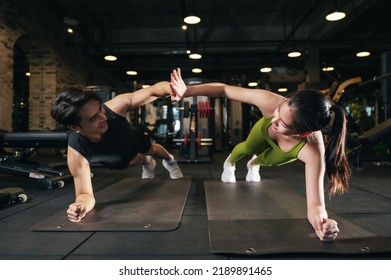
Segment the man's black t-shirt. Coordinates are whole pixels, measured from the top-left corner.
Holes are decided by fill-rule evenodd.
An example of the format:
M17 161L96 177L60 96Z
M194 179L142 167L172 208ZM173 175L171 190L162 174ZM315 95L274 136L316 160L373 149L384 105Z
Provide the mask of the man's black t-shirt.
M151 147L151 142L149 138L144 135L143 131L139 128L130 126L130 125L127 119L117 114L111 110L103 103L103 108L105 111L107 117L108 129L99 142L91 142L85 137L74 131L71 132L68 139L68 145L80 153L90 164L95 163L100 163L109 167L119 169L126 168L131 160L139 153L146 153Z

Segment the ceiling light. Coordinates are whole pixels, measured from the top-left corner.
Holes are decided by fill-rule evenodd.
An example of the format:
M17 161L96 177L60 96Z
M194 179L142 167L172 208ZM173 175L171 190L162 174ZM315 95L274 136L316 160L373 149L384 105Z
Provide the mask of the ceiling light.
M141 86L143 87L141 88L147 88L151 86L147 84L145 84Z
M188 24L198 24L201 20L198 16L192 15L188 15L190 16L186 16L184 19L184 22Z
M330 13L326 16L326 20L331 21L337 21L342 19L346 17L346 14L344 12L340 11L334 11Z
M197 53L191 53L190 55L189 53L189 58L194 59L201 59L202 57L202 55Z
M198 68L193 68L192 71L194 73L202 73L202 69Z
M188 26L187 28L187 25L182 25L182 30L187 30Z
M286 88L278 88L278 92L286 92L289 90Z
M326 67L324 67L323 66L322 71L327 72L329 72L334 71L334 67L330 66Z
M134 76L138 74L137 71L130 70L125 73L128 75Z
M70 27L68 27L67 30L68 33L73 34L74 32L74 30Z
M365 57L370 56L370 52L368 51L360 51L356 53L356 56L359 57Z
M288 53L288 57L294 58L299 57L301 56L301 52L297 51L290 51L292 52Z
M250 87L255 87L259 84L256 82L249 82L248 85Z
M272 71L272 68L268 67L264 67L260 69L260 72L264 73L268 73Z
M106 55L104 58L105 60L110 61L116 61L117 59L117 57L113 55Z
M29 77L31 76L31 73L30 72L26 72L25 75Z

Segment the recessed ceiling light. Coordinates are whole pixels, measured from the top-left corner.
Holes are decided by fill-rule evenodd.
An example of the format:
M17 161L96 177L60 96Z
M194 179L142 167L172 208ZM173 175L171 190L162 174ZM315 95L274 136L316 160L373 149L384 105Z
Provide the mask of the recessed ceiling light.
M200 17L199 17L195 15L188 15L190 16L186 16L184 19L184 22L188 24L197 24L201 21Z
M289 53L288 52L288 57L294 58L299 57L301 56L301 52L297 51L293 51Z
M128 75L129 75L133 76L138 74L137 71L131 70L130 70L125 73Z
M194 73L202 73L202 69L198 68L193 68L192 71Z
M189 58L194 59L201 59L202 57L202 55L197 53L191 53L189 56Z
M110 61L116 61L117 59L117 57L113 55L106 55L104 58L105 60Z
M268 67L264 67L260 69L260 72L265 73L271 72L272 70L272 68Z
M326 67L324 67L323 66L322 71L327 72L329 72L334 71L334 67L330 66Z
M370 52L368 51L359 51L361 52L357 52L356 55L358 57L365 57L370 56Z
M289 90L286 88L278 88L278 92L286 92Z
M326 20L331 21L337 21L342 19L345 18L346 14L343 12L339 11L335 11L331 13L330 13L326 16Z
M254 87L258 85L258 83L256 82L249 82L248 85L250 87Z

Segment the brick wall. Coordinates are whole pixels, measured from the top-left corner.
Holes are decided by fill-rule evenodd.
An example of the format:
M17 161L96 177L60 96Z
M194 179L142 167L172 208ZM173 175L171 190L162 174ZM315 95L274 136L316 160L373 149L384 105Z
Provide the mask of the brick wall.
M18 14L12 10L6 2L0 0L0 129L3 130L10 131L12 122L11 118L12 114L13 92L13 45L16 40L24 31L20 28L12 21L12 17L9 16L10 13Z
M29 126L30 130L39 130L45 128L53 129L56 125L54 120L50 117L50 105L56 91L56 68L51 58L47 56L42 57L34 57L29 60L31 77L30 75L29 94Z
M57 40L38 25L12 6L12 1L4 0L0 0L0 129L8 131L12 130L13 75L13 51L15 43L23 50L29 63L31 75L29 81L29 130L41 130L45 128L55 129L56 124L50 116L50 109L52 101L58 91L67 86L77 84L86 85L86 81L87 77L92 78L96 85L110 85L112 77L109 77L98 69L89 61L61 46Z

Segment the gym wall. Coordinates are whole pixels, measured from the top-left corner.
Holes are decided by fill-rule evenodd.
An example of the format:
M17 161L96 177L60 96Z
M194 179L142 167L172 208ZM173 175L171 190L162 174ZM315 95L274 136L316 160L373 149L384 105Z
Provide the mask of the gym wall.
M12 121L14 86L14 52L15 46L22 50L25 55L29 65L29 71L31 75L29 78L28 95L29 117L28 130L33 131L38 131L46 128L53 129L56 127L56 123L50 116L50 111L51 103L58 91L66 86L78 84L85 85L92 84L106 86L110 86L116 81L111 77L109 77L93 65L88 61L76 54L72 53L58 45L53 35L30 19L26 17L22 12L12 6L12 1L4 0L0 0L0 121L0 130L8 131L12 131Z

